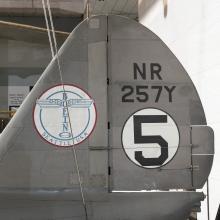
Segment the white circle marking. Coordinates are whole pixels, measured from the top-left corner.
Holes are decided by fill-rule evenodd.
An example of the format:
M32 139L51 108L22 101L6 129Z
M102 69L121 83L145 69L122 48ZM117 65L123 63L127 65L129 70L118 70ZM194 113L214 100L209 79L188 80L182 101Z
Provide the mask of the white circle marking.
M96 111L94 102L86 92L79 88L75 86L71 85L58 85L51 88L44 92L36 102L34 110L34 123L37 130L41 137L51 144L62 147L67 147L75 145L80 143L87 139L93 130L96 122Z
M138 111L129 117L124 126L122 133L122 142L124 150L129 159L139 166L146 168L156 168L164 165L170 161L175 155L178 149L179 143L179 133L178 128L174 120L165 112L161 110L153 108L147 108ZM138 136L135 142L134 127L134 118L139 118L136 116L140 116L143 118L135 127L137 135L138 125L140 129ZM166 122L152 122L151 119L160 116L166 120ZM166 147L162 146L161 142L157 142L158 139L163 141L164 143L167 142L167 155L165 149ZM145 121L150 119L150 122L148 121ZM163 155L161 154L163 149Z

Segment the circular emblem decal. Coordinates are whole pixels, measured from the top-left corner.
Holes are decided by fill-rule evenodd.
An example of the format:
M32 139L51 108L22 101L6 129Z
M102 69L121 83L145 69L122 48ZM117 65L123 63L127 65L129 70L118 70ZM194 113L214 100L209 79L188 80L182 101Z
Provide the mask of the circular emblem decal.
M58 85L51 88L42 94L36 102L34 110L34 123L37 130L41 137L51 144L62 147L66 147L75 145L80 143L87 139L92 132L95 126L96 120L96 110L94 102L91 98L86 92L79 88L75 86L71 85Z
M135 164L144 168L156 168L164 165L172 159L176 153L179 145L179 133L178 128L174 120L165 112L161 110L153 108L146 108L138 111L128 118L124 126L122 133L122 142L124 150L129 159L135 163Z

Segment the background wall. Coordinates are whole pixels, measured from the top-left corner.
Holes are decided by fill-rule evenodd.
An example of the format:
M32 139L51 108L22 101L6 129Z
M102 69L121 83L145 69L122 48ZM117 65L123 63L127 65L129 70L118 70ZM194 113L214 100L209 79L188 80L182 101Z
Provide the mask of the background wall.
M220 200L220 166L219 164L220 156L220 79L220 1L218 0L164 0L139 0L139 19L141 23L150 29L160 37L164 41L177 57L186 69L193 81L197 89L204 107L207 118L208 125L214 129L215 133L215 157L213 169L209 179L210 183L210 200L211 220L214 220ZM204 201L202 207L202 212L198 217L199 220L207 220L206 204Z
M49 62L51 58L51 54L50 49L48 45L44 45L12 40L4 39L0 39L0 89L0 110L8 110L8 91L11 86L33 86L42 73Z
M15 26L5 25L0 26L0 98L0 120L2 115L1 111L8 110L9 102L9 92L11 88L22 92L27 87L34 85L50 61L51 59L51 52L47 32L40 32L31 29L19 28ZM23 16L21 15L17 16L13 15L14 16L0 16L0 21L7 21L17 23L30 25L45 28L45 20L43 16ZM55 30L67 32L71 32L78 23L82 21L82 16L78 17L71 16L62 17L56 16L54 19ZM67 35L58 38L58 47L62 44ZM1 35L3 31L5 35Z

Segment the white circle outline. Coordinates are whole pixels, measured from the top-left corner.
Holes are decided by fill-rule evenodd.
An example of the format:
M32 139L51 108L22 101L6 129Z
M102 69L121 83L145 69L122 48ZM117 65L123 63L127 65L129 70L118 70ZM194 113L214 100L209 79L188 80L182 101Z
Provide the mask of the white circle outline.
M133 163L137 166L138 166L145 169L159 169L164 166L171 162L174 158L178 151L180 143L180 131L178 126L176 122L170 114L163 110L159 108L151 107L146 107L148 108L143 108L136 111L129 116L126 120L122 128L121 137L121 141L123 150L127 158ZM147 166L143 166L139 164L137 163L139 162L134 162L129 156L126 151L125 147L124 146L123 139L123 135L124 129L126 125L129 120L130 119L137 113L144 110L148 110L148 109L160 111L165 114L169 117L171 118L171 119L174 123L177 130L178 136L178 142L176 150L172 157L167 161L164 164L156 166L151 166L153 167Z
M41 94L37 99L33 108L32 119L34 126L34 127L38 134L45 142L50 144L56 147L63 148L67 148L75 146L80 144L89 138L93 132L96 126L97 122L97 109L95 103L95 102L92 104L94 108L95 118L94 122L93 127L90 132L84 139L80 141L75 144L69 145L61 145L55 144L51 142L44 138L38 129L35 123L35 116L36 102L39 99L47 92L50 90L56 88L54 87L67 86L74 87L81 91L83 93L87 96L94 101L92 98L89 94L89 93L85 91L85 90L80 87L75 85L76 84L57 84L53 86L52 86L45 90Z

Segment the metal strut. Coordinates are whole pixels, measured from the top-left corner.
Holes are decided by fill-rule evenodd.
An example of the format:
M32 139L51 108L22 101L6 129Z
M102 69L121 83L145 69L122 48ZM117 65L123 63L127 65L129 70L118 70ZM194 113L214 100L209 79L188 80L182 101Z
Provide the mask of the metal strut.
M44 13L46 23L51 50L52 56L56 59L59 71L60 79L63 88L63 92L65 93L65 89L63 81L63 76L59 58L58 53L57 41L56 39L53 21L52 12L51 14L50 0L47 0L47 6L49 17L51 28L51 30L50 31L47 17L46 8L44 0L42 0L42 2ZM80 177L80 172L78 162L77 155L74 143L73 141L73 146L71 149L73 157L73 160L75 163L76 168L77 172L78 179L82 201L85 213L86 220L88 220L87 208L85 199L81 176ZM74 138L72 126L70 118L69 109L68 105L66 105L67 107L67 111L70 127L70 128L72 139ZM52 30L53 45L50 33L50 32ZM53 50L55 47L55 53L54 50ZM53 46L54 43L54 48Z

